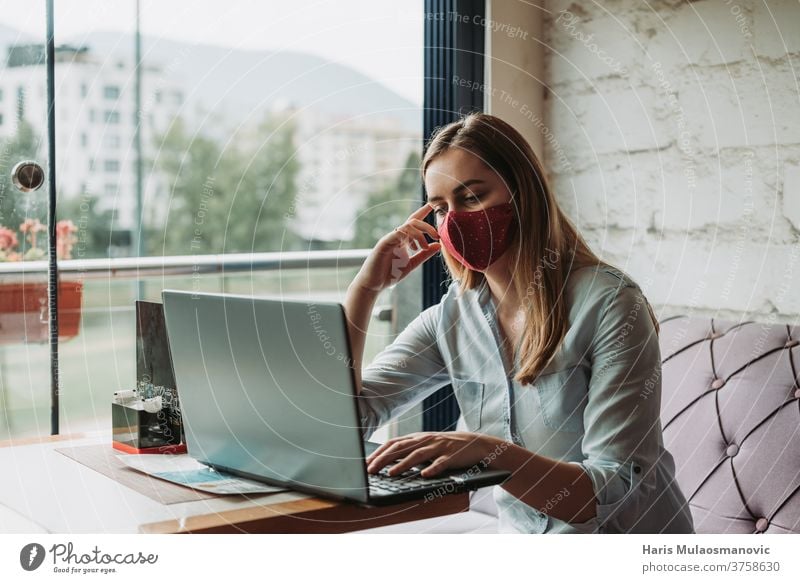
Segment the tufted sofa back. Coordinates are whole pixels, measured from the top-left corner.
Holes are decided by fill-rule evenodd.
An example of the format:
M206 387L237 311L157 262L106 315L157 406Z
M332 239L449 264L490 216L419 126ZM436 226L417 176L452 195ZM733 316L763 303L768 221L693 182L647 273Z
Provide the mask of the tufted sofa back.
M677 479L690 504L696 531L700 533L800 533L800 339L800 327L752 322L739 323L699 317L678 316L661 321L660 342L662 357L662 424L665 446L675 458Z

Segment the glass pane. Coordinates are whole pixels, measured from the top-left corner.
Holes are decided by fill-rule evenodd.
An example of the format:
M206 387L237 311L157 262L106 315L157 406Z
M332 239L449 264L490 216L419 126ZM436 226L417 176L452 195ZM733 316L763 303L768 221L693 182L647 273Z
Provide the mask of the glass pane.
M111 394L117 390L134 388L136 376L135 348L136 338L135 312L131 297L131 282L127 280L101 279L84 281L80 329L66 334L77 334L74 338L60 343L60 374L62 386L66 389L61 394L61 433L92 431L110 431L110 412ZM47 344L7 344L0 347L0 359L6 408L0 441L13 437L49 433L49 373ZM356 270L318 269L233 275L222 278L218 276L154 278L145 280L145 300L160 301L163 287L213 292L252 293L253 286L264 294L279 294L288 298L314 297L318 299L343 300L343 288L336 280L352 278ZM388 322L373 321L370 325L370 335L365 351L365 361L369 362L392 337Z
M22 272L22 263L43 259L46 249L47 185L33 191L21 192L12 181L12 171L20 161L35 160L45 171L47 167L47 100L43 44L46 32L44 2L3 3L0 16L0 441L23 425L45 435L50 431L49 407L50 395L46 276ZM30 375L33 370L42 372L43 381Z
M85 279L82 261L133 256L139 236L144 256L159 256L367 249L419 206L423 71L422 10L400 12L392 3L211 1L141 2L141 83L137 101L136 1L81 0L56 4L57 170L62 278L77 303L70 326L61 325L61 433L109 428L111 393L135 385L135 337L134 302L138 297L159 301L163 287L341 299L357 268L317 268L194 276L191 257L178 262L181 275L135 279L119 270ZM49 386L47 345L17 343L0 351L4 387L12 391L9 434L48 433ZM10 2L0 22L23 31L33 43L44 39L44 12L33 17L26 1ZM372 321L365 356L365 364L393 337L389 322ZM3 84L3 114L9 121L14 87ZM44 219L44 188L26 203ZM25 69L44 86L44 65L36 62ZM45 132L43 101L26 106L41 109L40 134ZM39 87L26 80L26 91L36 95Z
M422 20L399 12L390 4L358 2L263 2L236 0L221 5L217 2L142 2L140 12L142 66L138 111L135 59L135 2L84 0L57 5L56 27L63 44L57 74L61 216L87 225L82 257L130 256L141 225L144 255L173 255L367 247L412 211L420 199L418 169L421 150L422 54ZM137 201L137 128L141 139L141 214Z

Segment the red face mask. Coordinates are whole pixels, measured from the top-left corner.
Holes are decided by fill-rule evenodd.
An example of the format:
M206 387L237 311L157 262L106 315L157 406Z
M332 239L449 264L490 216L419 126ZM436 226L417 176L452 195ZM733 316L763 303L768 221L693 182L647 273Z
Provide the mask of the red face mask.
M507 250L511 242L513 233L514 205L508 202L477 211L448 211L438 230L442 245L461 263L470 269L477 271L484 271Z

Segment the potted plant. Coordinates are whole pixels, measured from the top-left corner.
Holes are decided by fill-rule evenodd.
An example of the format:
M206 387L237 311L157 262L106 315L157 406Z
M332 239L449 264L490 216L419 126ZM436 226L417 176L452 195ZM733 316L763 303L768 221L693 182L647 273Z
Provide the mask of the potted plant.
M47 341L49 337L47 283L42 281L32 282L23 281L9 282L0 282L0 344L6 344ZM26 219L18 228L23 238L24 251L20 250L20 238L14 230L0 225L0 262L32 261L45 259L46 253L40 246L40 234L47 229L38 219ZM83 282L58 280L58 293L59 338L66 339L77 336L80 325ZM56 235L57 259L70 259L73 247L77 240L75 233L77 229L71 220L61 220L56 225Z

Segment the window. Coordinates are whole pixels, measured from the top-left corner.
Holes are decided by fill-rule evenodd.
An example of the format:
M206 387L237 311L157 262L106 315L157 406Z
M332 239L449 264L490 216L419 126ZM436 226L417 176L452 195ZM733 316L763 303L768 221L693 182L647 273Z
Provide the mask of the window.
M96 18L80 18L106 6L104 0L74 0L73 14L55 13L56 39L87 39L86 51L77 58L57 64L57 85L70 93L59 92L57 132L66 139L58 144L59 216L78 225L80 259L129 257L139 252L151 257L253 252L287 252L334 249L364 250L409 214L422 194L416 177L402 176L399 169L416 166L422 151L423 30L420 21L396 18L397 9L389 3L374 3L369 26L346 16L332 28L329 22L308 22L308 10L290 10L280 19L220 18L221 13L194 14L181 30L150 26L158 22L177 22L195 7L190 0L149 4L140 22L146 43L142 52L141 118L135 117L134 0L119 1L120 31L108 45L89 43L105 26ZM188 271L166 282L142 273L140 281L116 271L106 279L86 278L83 300L84 316L78 342L63 343L61 381L65 387L80 387L85 400L62 400L63 419L69 417L71 430L80 431L84 423L108 428L108 391L91 378L119 378L123 384L136 383L132 289L140 290L142 299L157 300L164 284L246 292L252 280L257 288L278 293L288 284L299 292L310 281L318 294L341 295L342 281L356 275L358 267L318 267L319 257L312 257L311 267L289 272L259 268L245 275L194 274L187 262ZM48 383L46 345L39 353L3 376L14 394L39 394ZM390 139L398 163L380 168L369 146L388 126L398 128ZM390 335L388 321L372 323L364 361L378 352ZM46 110L37 85L26 83L28 117ZM257 6L242 0L226 0L225 13L250 14ZM359 13L361 0L340 0L335 11L345 15ZM4 112L14 117L16 81L2 85L10 92ZM206 43L210 29L215 39L199 66L196 46ZM361 59L357 48L369 42L382 57ZM90 344L91 369L75 366ZM140 193L133 167L140 154L143 177ZM21 420L14 431L34 432L38 427ZM137 152L132 121L140 125L141 151ZM11 362L13 354L0 345L0 361ZM267 13L282 6L275 0L257 11ZM46 123L36 125L39 143L46 134ZM65 118L59 114L64 105L77 115ZM43 419L40 402L28 406ZM381 183L369 178L377 172L386 177ZM41 373L32 381L23 368ZM300 28L310 33L299 37L291 32ZM44 201L43 192L26 200ZM353 170L346 169L353 159L360 161ZM7 438L0 422L0 441Z

